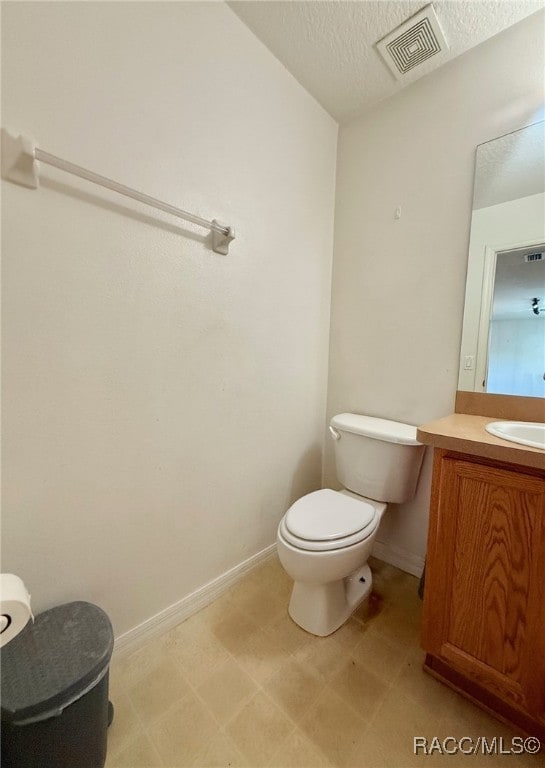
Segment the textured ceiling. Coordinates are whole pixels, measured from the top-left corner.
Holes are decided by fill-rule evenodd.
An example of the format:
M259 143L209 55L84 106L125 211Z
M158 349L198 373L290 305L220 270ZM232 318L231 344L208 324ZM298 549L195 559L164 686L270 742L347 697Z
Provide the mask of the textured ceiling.
M480 145L477 150L473 208L478 209L536 194L545 192L545 122L540 122Z
M338 122L343 122L363 112L438 66L475 46L544 7L544 0L434 0L433 4L450 48L446 56L435 62L433 57L412 71L403 82L397 82L376 50L375 43L412 15L428 4L425 0L360 0L355 2L319 0L308 1L232 0L229 6L296 78Z

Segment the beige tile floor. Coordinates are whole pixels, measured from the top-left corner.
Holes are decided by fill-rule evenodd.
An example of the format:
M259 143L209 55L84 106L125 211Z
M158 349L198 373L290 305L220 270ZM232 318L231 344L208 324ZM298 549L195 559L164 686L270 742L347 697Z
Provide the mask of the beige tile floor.
M270 767L277 768L399 768L447 766L519 767L545 765L543 756L490 755L473 757L465 755L426 756L413 754L413 736L502 737L510 742L512 731L421 671L423 655L419 648L420 602L415 578L379 561L372 561L374 588L372 598L341 629L325 639L306 634L288 618L287 607L291 585L276 557L271 557L210 606L130 656L111 663L110 696L115 706L115 719L109 731L107 768Z

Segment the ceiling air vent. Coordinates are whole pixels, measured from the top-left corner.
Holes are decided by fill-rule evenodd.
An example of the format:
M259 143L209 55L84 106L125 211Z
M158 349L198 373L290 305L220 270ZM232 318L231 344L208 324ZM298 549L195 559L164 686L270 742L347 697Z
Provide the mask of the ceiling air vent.
M532 262L543 261L544 259L544 253L542 252L534 252L525 255L524 259L526 263Z
M398 80L403 80L407 74L433 57L438 57L433 61L434 66L439 64L443 54L448 50L448 45L441 29L433 6L429 4L378 42L377 47L388 67Z

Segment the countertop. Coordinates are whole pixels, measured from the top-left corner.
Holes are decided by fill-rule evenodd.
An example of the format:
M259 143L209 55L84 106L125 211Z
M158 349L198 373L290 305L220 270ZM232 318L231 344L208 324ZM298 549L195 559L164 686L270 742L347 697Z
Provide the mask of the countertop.
M498 438L488 433L485 429L486 424L496 421L506 420L499 417L495 418L485 416L469 415L456 413L428 423L417 428L417 439L423 443L434 447L511 463L545 470L545 450L522 445Z

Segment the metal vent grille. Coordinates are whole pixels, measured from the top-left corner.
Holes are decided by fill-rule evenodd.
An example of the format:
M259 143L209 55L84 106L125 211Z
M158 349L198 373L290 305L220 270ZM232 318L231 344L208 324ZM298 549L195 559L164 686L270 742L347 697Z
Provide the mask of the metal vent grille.
M392 42L386 46L401 73L405 73L436 53L441 50L440 46L435 36L428 18L425 18L419 23L404 33L395 38Z
M449 50L432 5L430 4L409 19L377 43L377 47L388 66L397 79L402 79L412 70L432 57L437 56Z

